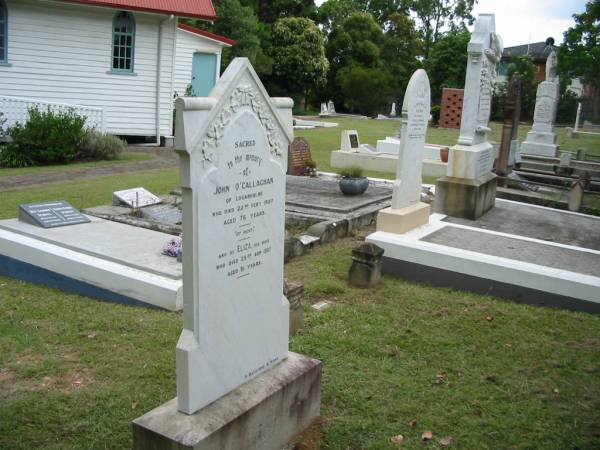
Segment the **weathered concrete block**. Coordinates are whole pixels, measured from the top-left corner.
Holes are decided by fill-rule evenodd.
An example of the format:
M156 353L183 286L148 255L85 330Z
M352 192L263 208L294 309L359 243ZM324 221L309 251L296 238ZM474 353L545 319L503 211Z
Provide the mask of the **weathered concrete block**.
M437 180L436 186L434 206L434 211L440 213L455 217L475 220L494 207L496 191L496 175L490 172L474 180L449 177L443 177Z
M320 361L290 352L286 360L193 414L189 415L177 411L177 398L173 399L133 421L134 450L181 450L185 449L202 450L280 450L294 437L310 426L320 413L320 403L321 365Z
M352 250L352 254L353 262L349 271L348 280L350 285L361 288L369 288L377 286L381 280L382 258L384 251L382 248L372 243L365 242Z

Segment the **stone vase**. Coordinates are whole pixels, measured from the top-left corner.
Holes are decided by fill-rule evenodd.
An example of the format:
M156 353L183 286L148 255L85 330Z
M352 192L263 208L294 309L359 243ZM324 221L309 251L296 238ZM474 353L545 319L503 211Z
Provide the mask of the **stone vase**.
M339 185L341 192L345 195L359 195L365 192L369 185L369 180L365 177L344 177L339 180Z

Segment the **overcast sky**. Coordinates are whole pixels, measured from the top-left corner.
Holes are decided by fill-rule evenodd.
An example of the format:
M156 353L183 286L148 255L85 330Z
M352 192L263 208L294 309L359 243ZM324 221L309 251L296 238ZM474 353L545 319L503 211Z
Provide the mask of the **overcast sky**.
M562 33L575 23L572 18L573 13L580 13L584 11L586 0L479 0L473 11L474 17L479 13L494 13L496 22L496 32L501 35L505 47L536 42L544 41L549 37L553 37L557 45L563 42ZM323 4L324 0L316 0L317 5Z

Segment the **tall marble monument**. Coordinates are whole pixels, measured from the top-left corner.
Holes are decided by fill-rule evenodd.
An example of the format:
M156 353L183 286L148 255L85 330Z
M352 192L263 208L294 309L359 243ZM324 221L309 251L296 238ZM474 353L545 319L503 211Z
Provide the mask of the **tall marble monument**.
M401 139L391 207L382 210L378 213L377 222L377 230L400 234L422 225L428 223L430 209L429 205L421 202L422 166L422 155L430 112L430 87L427 74L423 69L419 69L412 76L407 87L402 107Z
M558 78L556 74L557 60L555 51L552 51L547 59L546 66L546 80L539 84L537 90L533 125L522 145L522 153L550 157L557 157L559 150L554 124L556 118L558 102L560 90Z
M476 219L494 206L496 183L495 175L491 172L494 160L493 147L488 140L492 93L492 86L496 73L496 65L500 59L503 47L501 37L495 33L495 19L493 14L479 14L468 47L468 63L465 84L461 124L458 143L450 149L446 176L438 179L436 190L435 211L452 216Z
M235 58L207 97L177 99L176 148L179 152L183 207L183 275L184 325L176 348L177 398L134 422L134 437L138 436L136 448L151 448L150 443L155 435L167 436L181 447L184 441L191 448L222 448L215 443L228 442L227 448L280 449L319 414L320 388L320 365L318 361L288 352L289 304L283 293L283 279L286 175L288 147L293 137L290 99L271 99L247 58ZM287 413L276 413L282 407Z

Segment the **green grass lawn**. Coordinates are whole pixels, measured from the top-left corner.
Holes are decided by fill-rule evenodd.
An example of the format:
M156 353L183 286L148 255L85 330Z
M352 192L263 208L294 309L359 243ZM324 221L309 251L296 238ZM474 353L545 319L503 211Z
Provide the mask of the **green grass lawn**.
M391 449L390 437L401 433L407 439L403 448L438 448L438 439L449 434L454 440L453 448L470 449L505 448L597 448L600 444L600 317L523 305L387 278L377 290L358 290L347 286L345 279L350 263L350 250L356 239L348 238L292 261L286 268L287 277L305 284L306 328L291 341L291 350L319 358L323 363L323 449ZM131 448L130 421L175 396L175 348L182 322L181 314L100 302L0 277L0 448L22 449L41 448ZM332 301L335 306L323 313L314 312L307 304L322 300ZM432 429L435 441L427 445L420 442L421 432Z
M304 137L310 142L312 158L317 162L317 170L327 172L337 172L338 170L330 166L330 151L340 149L341 130L354 129L358 131L361 143L376 146L377 139L382 139L388 136L394 136L401 121L350 119L338 118L340 119L324 119L327 121L339 123L339 127L331 128L320 128L305 130L296 130L294 135ZM588 155L600 157L600 137L592 136L582 136L576 139L568 138L563 127L557 128L558 143L562 151L575 151L580 148L587 149ZM426 139L427 143L453 146L456 142L459 134L458 130L429 127ZM502 125L498 123L491 123L491 141L500 142ZM524 142L527 132L532 128L528 125L520 125L519 130L519 140ZM375 172L367 172L366 175L390 179L394 175Z
M119 158L114 160L92 161L81 162L61 165L46 166L19 168L0 168L0 177L3 177L36 173L42 174L49 172L67 172L72 169L83 168L108 166L123 163L149 160L155 158L155 156L151 154L135 152L125 152L119 156Z
M323 449L392 449L389 438L400 433L407 438L402 448L439 448L438 438L448 435L454 438L452 448L469 449L521 448L560 449L568 448L591 449L600 447L600 316L522 305L489 297L430 287L387 277L378 289L360 290L349 287L345 281L351 261L351 249L362 237L348 237L296 259L286 266L286 277L305 285L305 329L291 341L290 349L323 360ZM175 396L175 347L182 325L182 314L106 303L6 278L0 277L0 449L131 448L130 421ZM15 217L17 205L21 202L65 198L81 208L109 202L111 191L140 184L161 195L177 184L177 170L173 169L97 178L81 183L62 183L0 194L0 217ZM334 305L321 314L308 306L325 299ZM433 430L434 440L426 445L419 440L422 431Z

